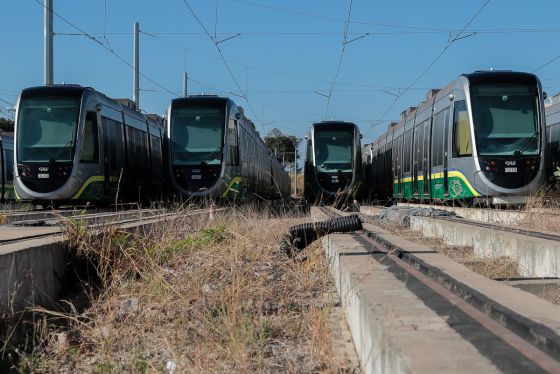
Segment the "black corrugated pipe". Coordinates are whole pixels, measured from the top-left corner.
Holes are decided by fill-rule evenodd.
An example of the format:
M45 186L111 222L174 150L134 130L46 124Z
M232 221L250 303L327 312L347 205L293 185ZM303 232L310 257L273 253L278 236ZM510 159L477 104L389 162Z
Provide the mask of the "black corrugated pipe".
M332 233L345 233L357 231L362 229L362 222L358 215L348 215L350 216L345 216L333 218L321 222L300 224L290 227L288 234L283 237L280 247L283 251L287 253L290 257L294 255L294 249L301 250L314 241L322 236Z

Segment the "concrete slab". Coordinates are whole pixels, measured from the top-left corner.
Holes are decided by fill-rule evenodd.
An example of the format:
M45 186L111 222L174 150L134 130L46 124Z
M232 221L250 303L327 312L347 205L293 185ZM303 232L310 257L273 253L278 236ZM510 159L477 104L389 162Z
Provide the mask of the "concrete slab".
M374 216L377 215L383 211L384 209L383 207L375 206L360 206L360 213L366 215Z
M461 264L421 244L411 242L371 224L364 224L365 229L373 231L381 238L401 247L413 255L428 267L437 269L465 287L469 288L485 299L492 300L500 306L508 309L517 314L520 319L530 320L542 326L535 326L535 331L543 328L556 335L560 335L560 307L532 294L510 286L506 283L489 279L470 270Z
M48 306L58 296L64 285L62 283L63 276L69 267L68 261L68 251L65 244L65 239L57 227L47 227L17 228L3 225L0 229L0 241L11 238L27 237L30 232L38 234L53 234L42 238L0 245L0 309L11 309L18 311L28 306L37 305ZM172 217L172 213L155 218L144 218L143 220L119 224L114 224L118 229L140 235L150 235L150 230L154 224L158 224ZM94 229L90 227L90 234L94 235Z
M410 230L422 231L423 236L443 238L445 244L456 245L472 246L476 256L497 258L504 257L509 257L517 260L519 264L519 272L521 276L531 278L554 277L560 276L560 241L541 238L497 230L490 228L474 227L465 222L452 221L426 217L410 217Z
M560 279L528 279L524 280L507 281L506 283L511 286L533 294L548 301L557 305L560 304Z
M452 207L439 205L413 204L414 203L398 203L398 206L409 207L430 207L437 209L454 212L460 217L471 220L476 221L508 225L520 225L528 217L528 213L519 211L475 208Z
M446 319L431 309L400 280L385 269L387 268L374 260L363 244L351 235L334 234L322 239L331 270L344 307L363 371L367 373L494 373L501 372L493 363L449 325Z

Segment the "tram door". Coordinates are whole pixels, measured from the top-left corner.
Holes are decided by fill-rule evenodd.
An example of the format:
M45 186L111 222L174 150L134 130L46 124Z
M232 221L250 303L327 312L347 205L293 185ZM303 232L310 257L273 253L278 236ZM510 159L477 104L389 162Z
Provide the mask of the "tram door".
M430 150L431 138L430 134L431 130L431 118L422 124L421 131L423 134L424 143L421 162L422 162L423 179L422 190L422 197L429 198L431 189L431 169L429 159L430 161Z
M399 174L398 170L399 170L398 164L399 160L399 148L398 146L399 142L399 138L395 138L397 139L393 139L392 146L392 182L391 186L392 190L392 197L398 197L399 187L398 183L399 179Z
M4 203L5 201L6 192L5 189L7 169L7 164L5 155L4 150L2 146L2 142L0 140L0 202ZM5 165L6 167L3 166Z
M402 150L403 139L404 135L397 137L395 144L396 143L395 151L394 155L396 162L394 163L395 167L395 179L396 183L395 196L400 197L402 193L403 189L402 182L402 175L403 171L401 166L403 161L402 159L403 155Z
M449 132L450 112L449 108L445 110L445 120L443 136L443 163L444 185L444 196L448 196L449 194L448 168L449 160L449 138L448 134Z
M432 177L431 196L433 198L440 199L446 197L448 190L448 137L449 107L437 113L433 116L433 120L431 132L432 136L431 143L431 167Z
M414 141L413 154L413 193L415 197L421 198L421 191L419 197L419 174L423 172L422 157L424 145L423 138L423 129L421 125L414 128L413 137Z
M104 184L103 182L103 194L106 198L110 196L110 159L111 159L109 143L109 121L103 117L102 123L103 155Z

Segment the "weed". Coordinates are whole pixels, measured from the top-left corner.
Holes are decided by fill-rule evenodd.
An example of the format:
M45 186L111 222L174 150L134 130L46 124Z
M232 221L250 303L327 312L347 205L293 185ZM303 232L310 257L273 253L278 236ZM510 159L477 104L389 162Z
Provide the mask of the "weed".
M187 210L174 219L152 228L147 235L132 234L109 228L94 235L82 235L82 229L71 227L66 231L77 253L93 262L100 281L100 291L85 309L68 314L61 329L69 336L75 336L70 349L55 349L50 345L41 345L37 350L50 371L61 367L96 373L164 371L167 361L173 361L179 372L258 372L340 372L340 367L333 357L326 317L328 310L324 308L322 299L326 289L330 287L326 262L318 241L307 248L305 260L294 262L277 249L280 238L299 218L261 209L239 207L228 212L217 214L212 221L206 216L190 216Z

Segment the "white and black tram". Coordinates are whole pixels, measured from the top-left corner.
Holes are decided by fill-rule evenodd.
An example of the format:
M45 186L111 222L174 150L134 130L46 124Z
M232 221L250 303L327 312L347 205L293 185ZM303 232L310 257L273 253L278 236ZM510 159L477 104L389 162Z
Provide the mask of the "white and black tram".
M54 85L28 88L23 90L18 100L16 112L14 157L16 166L14 179L15 191L19 199L44 206L85 203L90 202L96 204L111 203L125 198L134 201L144 201L160 197L164 182L162 162L162 147L163 125L157 116L147 116L91 88L74 85Z
M345 203L359 198L362 181L361 136L358 126L353 123L341 121L324 121L313 124L306 138L306 152L304 174L304 195L308 203L330 202Z
M544 180L546 139L543 93L540 82L535 75L521 72L505 71L486 71L463 75L440 90L430 90L424 103L403 112L400 123L390 125L388 131L363 149L365 174L370 196L375 199L387 199L425 201L459 201L484 203L490 205L522 204L541 187Z
M13 184L13 135L0 134L0 202L4 203L8 200L14 200L15 196Z
M198 198L209 198L217 200L226 200L252 198L272 199L290 195L290 182L289 177L256 130L254 124L244 114L244 110L228 98L209 95L197 95L172 100L165 114L165 162L169 193L179 199Z

